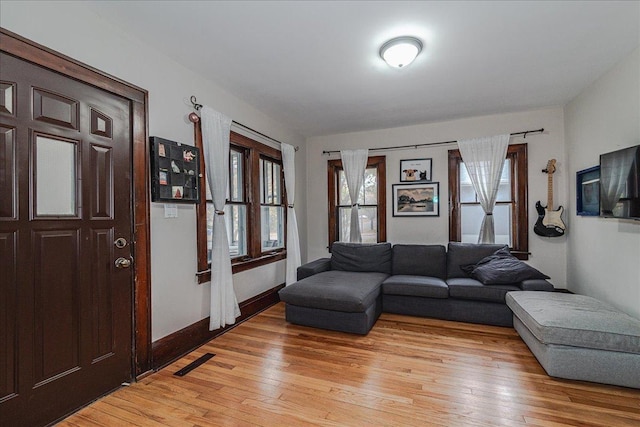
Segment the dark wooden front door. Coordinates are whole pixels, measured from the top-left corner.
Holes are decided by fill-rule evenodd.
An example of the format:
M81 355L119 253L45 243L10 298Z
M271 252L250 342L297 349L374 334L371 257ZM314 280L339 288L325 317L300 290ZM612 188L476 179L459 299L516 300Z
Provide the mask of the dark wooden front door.
M132 124L130 102L126 99L9 55L2 52L0 61L0 426L43 425L59 418L132 378L133 335L132 328L133 273L132 262Z

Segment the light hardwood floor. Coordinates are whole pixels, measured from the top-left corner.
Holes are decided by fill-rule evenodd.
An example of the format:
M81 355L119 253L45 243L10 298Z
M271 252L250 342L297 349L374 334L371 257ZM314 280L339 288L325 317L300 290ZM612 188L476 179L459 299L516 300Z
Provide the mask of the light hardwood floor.
M224 425L297 426L316 425L355 426L640 426L640 390L552 378L547 375L513 329L383 314L371 332L365 337L290 325L284 321L284 305L280 303L142 381L112 393L61 422L59 426L201 426ZM217 355L184 377L176 377L173 373L209 351Z

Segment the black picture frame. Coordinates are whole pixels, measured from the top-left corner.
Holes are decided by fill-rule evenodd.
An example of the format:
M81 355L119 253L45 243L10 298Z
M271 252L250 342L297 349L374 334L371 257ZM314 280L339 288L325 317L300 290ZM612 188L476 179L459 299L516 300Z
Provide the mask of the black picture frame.
M594 166L577 172L576 173L576 203L577 215L584 216L599 216L600 184L600 166Z
M162 202L196 204L200 204L200 150L196 147L165 139L160 137L152 136L150 140L151 156L151 180L152 202Z
M426 216L439 217L439 182L428 182L430 183L407 184L392 184L393 210L393 217L424 217Z
M432 181L432 158L423 158L421 159L406 159L400 160L400 182L413 182L417 183L430 182Z

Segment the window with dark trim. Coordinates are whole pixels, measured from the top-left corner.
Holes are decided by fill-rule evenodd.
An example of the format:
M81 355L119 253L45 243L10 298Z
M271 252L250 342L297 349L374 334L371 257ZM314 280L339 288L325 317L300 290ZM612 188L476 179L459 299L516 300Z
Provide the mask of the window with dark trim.
M386 160L385 156L369 157L365 171L364 192L360 193L358 201L359 205L360 221L363 242L386 242ZM328 200L329 212L328 217L329 227L329 247L336 241L348 241L351 206L342 163L340 159L328 160Z
M285 242L286 200L281 152L275 149L232 131L230 137L229 182L229 194L225 207L225 216L233 273L239 272L286 258ZM201 284L210 280L210 269L212 229L214 210L207 184L203 161L200 167L204 174L201 178L202 199L207 202L197 205L198 280ZM196 146L202 147L200 127L196 125Z
M262 251L270 251L284 247L285 210L283 192L282 167L282 163L266 157L260 157L260 199L261 221L261 247Z
M528 259L528 195L527 144L515 144L508 147L501 183L494 211L494 218L496 229L496 243L503 243L508 244L513 254L521 259ZM456 149L448 152L450 226L449 231L449 241L476 243L479 232L480 222L484 214L477 199L477 195L467 178L460 151Z

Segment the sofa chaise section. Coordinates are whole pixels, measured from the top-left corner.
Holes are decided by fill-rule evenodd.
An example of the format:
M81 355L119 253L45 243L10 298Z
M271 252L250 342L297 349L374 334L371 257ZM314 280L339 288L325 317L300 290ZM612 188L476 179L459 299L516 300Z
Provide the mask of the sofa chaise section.
M280 299L286 303L285 312L286 320L291 323L319 328L366 335L382 312L381 285L389 275L391 263L391 244L362 245L342 244L334 244L332 258L319 260L298 268L298 281L279 291Z

